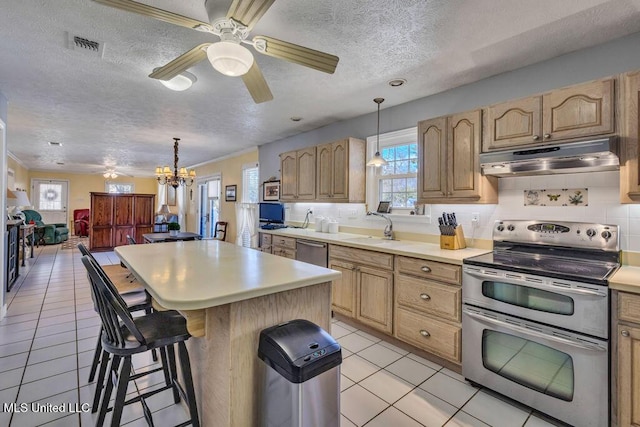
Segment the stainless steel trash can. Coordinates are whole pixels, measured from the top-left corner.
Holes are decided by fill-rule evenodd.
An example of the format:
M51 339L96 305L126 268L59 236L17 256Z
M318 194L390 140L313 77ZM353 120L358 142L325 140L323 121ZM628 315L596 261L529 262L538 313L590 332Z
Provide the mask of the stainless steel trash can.
M297 319L265 329L260 334L258 355L267 365L263 391L261 420L263 427L340 427L340 365L342 361L340 345L325 331L317 325L307 320Z

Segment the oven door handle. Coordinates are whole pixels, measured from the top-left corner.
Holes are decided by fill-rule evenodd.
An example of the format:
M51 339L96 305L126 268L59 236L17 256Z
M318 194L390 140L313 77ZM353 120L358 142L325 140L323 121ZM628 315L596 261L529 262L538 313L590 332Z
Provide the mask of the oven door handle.
M494 274L486 273L481 270L469 269L465 269L465 272L470 275L482 279L504 280L507 283L514 283L520 285L520 284L539 289L548 290L570 294L574 294L601 297L607 297L608 295L606 291L601 292L596 290L580 288L574 288L551 284L529 282L525 279L526 275L514 275L511 277L502 277L496 273Z
M464 309L463 313L473 318L483 322L493 324L528 335L536 337L587 350L602 351L606 352L608 348L597 345L566 338L563 338L532 330L506 322L475 312Z

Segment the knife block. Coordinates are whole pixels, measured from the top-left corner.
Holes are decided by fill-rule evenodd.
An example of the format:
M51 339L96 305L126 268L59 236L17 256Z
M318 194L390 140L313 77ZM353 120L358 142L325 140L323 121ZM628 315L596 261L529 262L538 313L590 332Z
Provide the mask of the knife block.
M454 250L466 248L466 243L461 224L455 227L455 235L440 235L440 249Z

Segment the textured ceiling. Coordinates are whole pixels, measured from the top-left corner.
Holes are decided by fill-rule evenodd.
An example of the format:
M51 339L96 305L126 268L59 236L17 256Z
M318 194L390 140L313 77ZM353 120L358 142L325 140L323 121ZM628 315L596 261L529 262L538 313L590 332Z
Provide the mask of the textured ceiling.
M9 100L8 150L31 169L96 173L115 166L117 171L137 176L149 176L156 165L173 162L172 137L180 137L180 165L192 165L376 110L371 99L383 95L386 108L539 61L640 31L640 0L366 0L277 0L250 34L271 36L337 55L341 58L334 76L253 52L273 93L274 100L256 106L239 78L222 76L206 60L188 70L199 79L188 92L172 92L147 75L153 70L200 43L217 41L217 37L104 6L89 0L0 0L0 90ZM203 0L141 0L146 4L207 22ZM105 44L102 58L68 48L69 33ZM405 86L391 90L386 81L400 77L409 80ZM62 142L62 147L49 147L48 141ZM291 122L292 116L304 117L301 122Z

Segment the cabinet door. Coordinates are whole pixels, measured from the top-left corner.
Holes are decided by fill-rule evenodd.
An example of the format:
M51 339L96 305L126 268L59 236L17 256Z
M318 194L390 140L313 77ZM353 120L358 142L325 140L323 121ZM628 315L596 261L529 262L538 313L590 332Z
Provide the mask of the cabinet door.
M118 195L114 201L114 226L130 226L134 224L133 219L133 204L134 198L131 196Z
M281 166L280 200L284 201L294 201L297 194L297 158L295 150L290 152L280 154Z
M622 146L620 159L621 167L620 173L621 197L621 202L625 203L636 202L640 201L640 151L639 147L640 143L640 71L626 74L623 79L624 90L623 94L624 112L625 113L624 120L623 132L621 140Z
M448 197L480 198L480 177L479 157L481 141L481 111L477 110L450 116L448 130L447 193Z
M554 91L543 95L543 141L549 141L611 133L615 131L614 120L614 79L599 80Z
M447 155L446 150L447 144L446 129L446 118L443 117L419 122L418 127L418 156L419 160L418 177L418 198L421 202L425 199L440 198L446 196L446 159Z
M483 141L483 151L487 151L503 149L510 147L525 146L535 144L542 140L542 123L541 119L542 107L542 97L537 96L503 103L487 107L486 111L488 128L485 141Z
M620 426L640 426L640 328L618 325L618 402L618 420Z
M355 317L356 285L356 276L354 264L338 260L330 259L328 268L342 272L341 278L335 279L332 283L332 310L338 313L351 317Z
M114 200L115 196L106 194L91 194L89 246L89 250L104 250L112 248L113 244L114 204Z
M316 161L316 147L311 147L306 149L297 151L297 191L296 200L315 200Z
M316 180L317 190L316 197L319 199L325 199L328 201L332 197L333 181L332 177L333 173L332 148L333 144L325 144L317 147L317 163Z
M388 271L367 267L360 266L356 268L357 278L356 319L365 324L386 333L391 334L392 330L393 290L393 273Z
M349 153L348 140L331 143L332 156L331 157L332 161L331 165L332 175L331 198L335 201L341 201L336 199L344 199L346 202L349 198Z

